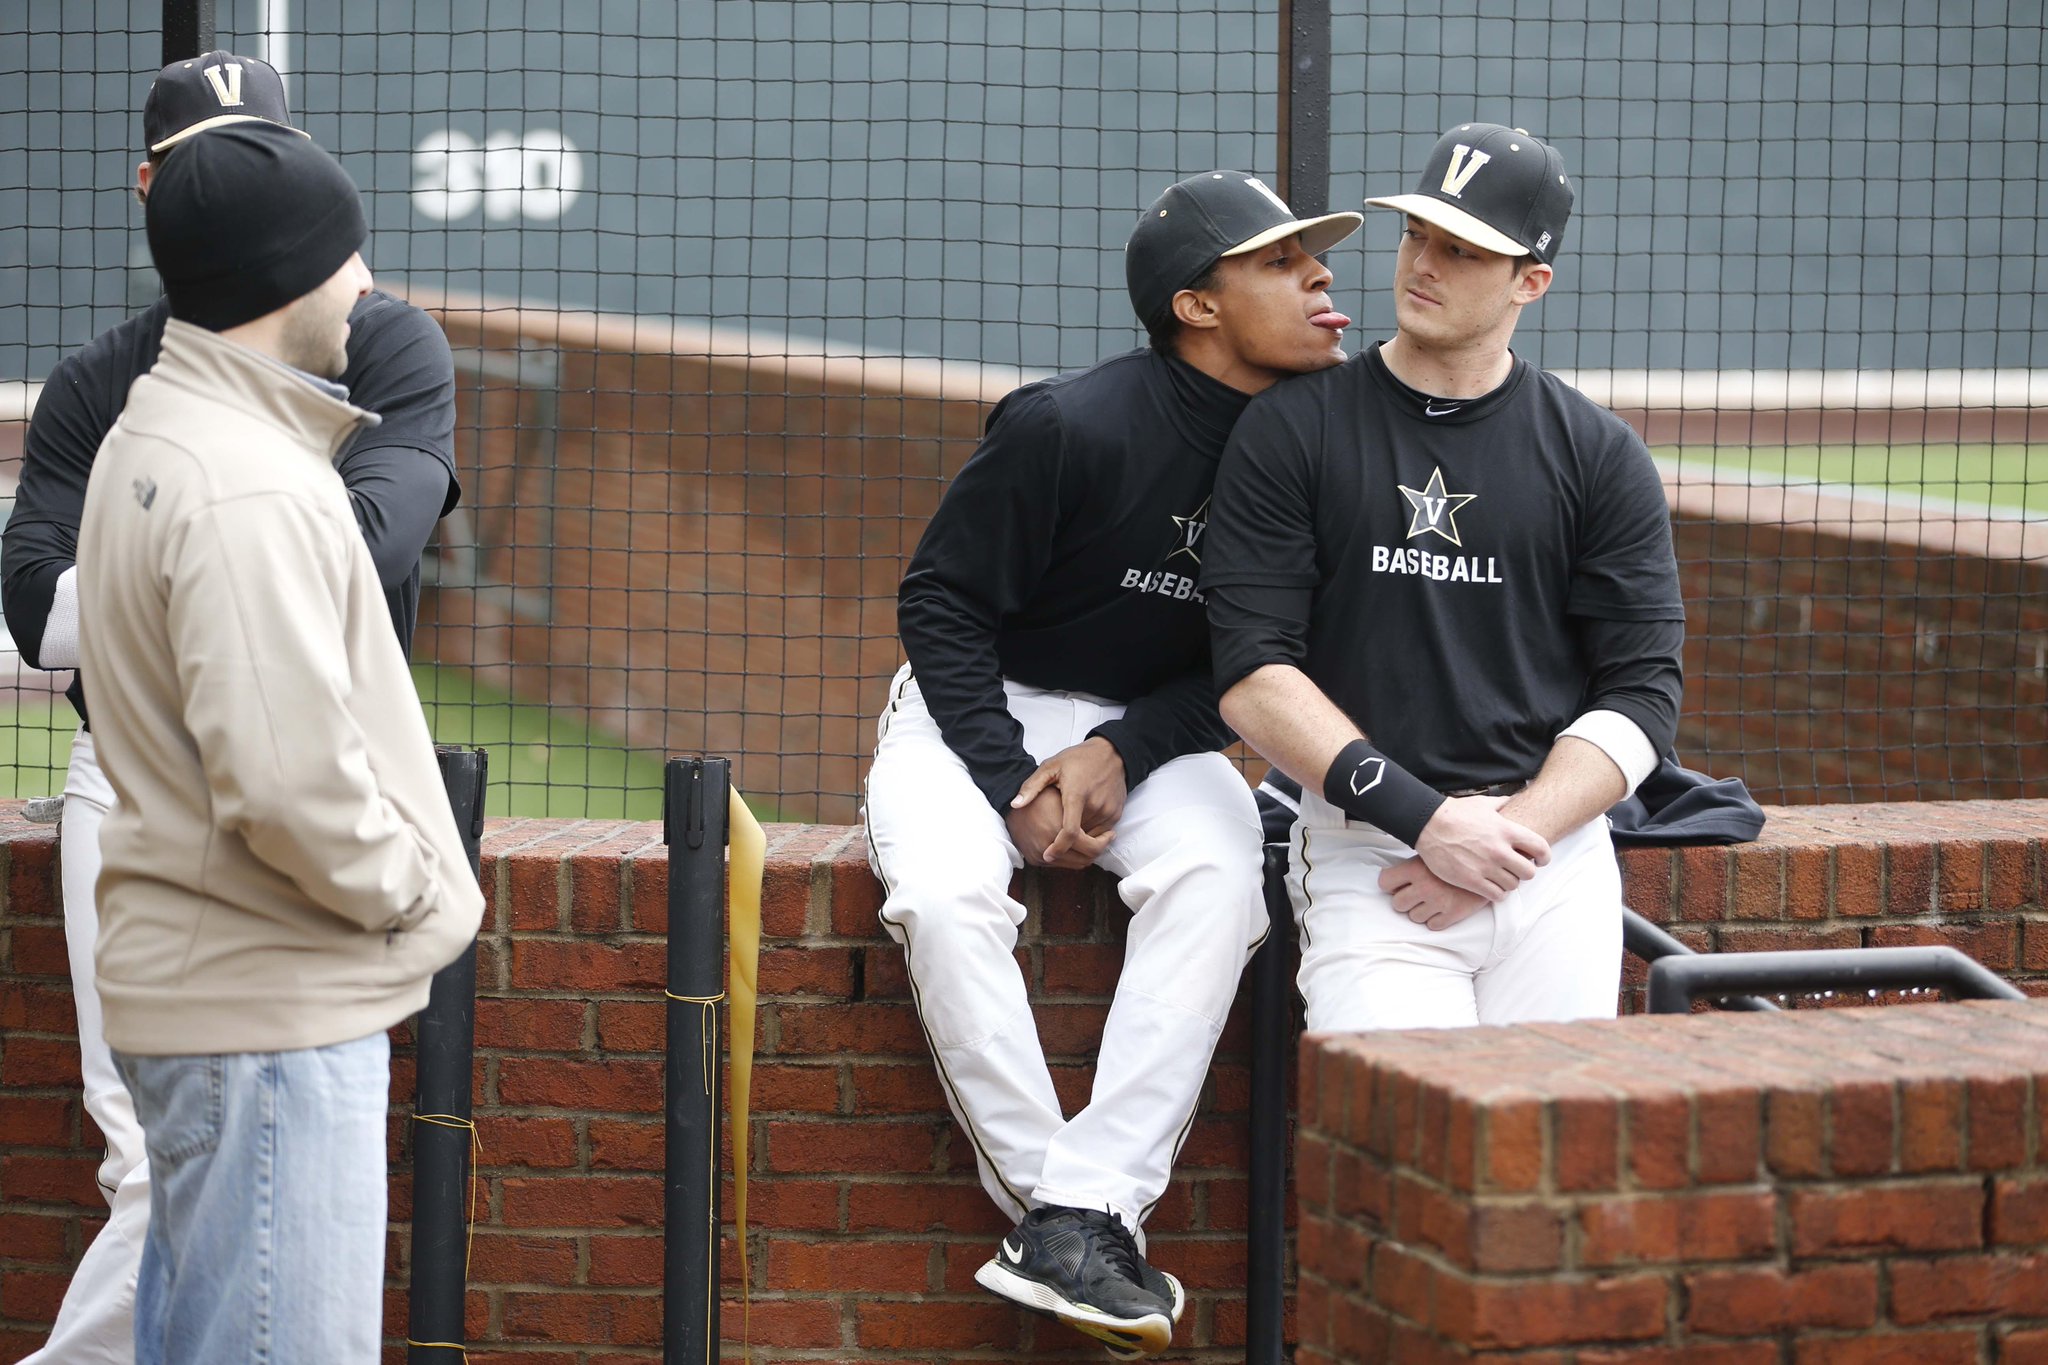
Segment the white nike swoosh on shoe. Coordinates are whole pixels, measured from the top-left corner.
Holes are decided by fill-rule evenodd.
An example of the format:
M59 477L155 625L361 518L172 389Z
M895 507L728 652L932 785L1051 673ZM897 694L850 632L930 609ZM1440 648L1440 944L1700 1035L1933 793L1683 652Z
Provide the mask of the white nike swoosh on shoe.
M1006 1256L1013 1262L1022 1263L1022 1246L1013 1246L1007 1238L1002 1241L1002 1248Z

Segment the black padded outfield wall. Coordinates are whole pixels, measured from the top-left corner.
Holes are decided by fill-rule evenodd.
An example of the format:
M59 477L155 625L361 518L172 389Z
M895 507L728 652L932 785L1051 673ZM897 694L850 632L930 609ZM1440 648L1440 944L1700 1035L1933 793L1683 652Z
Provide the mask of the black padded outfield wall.
M1079 366L1134 337L1121 296L1120 245L1135 207L1175 174L1219 163L1272 172L1275 30L1270 4L1058 4L444 0L277 6L283 26L266 34L258 0L220 0L219 39L247 52L280 46L304 125L341 154L374 204L375 268L414 281L563 306L718 321L870 349L1037 367ZM1514 121L1562 145L1580 182L1572 288L1530 328L1550 366L1736 368L2028 366L2048 341L2048 219L2041 213L2043 24L2039 0L1511 4L1506 0L1336 0L1333 16L1333 208L1402 184L1436 130L1467 117ZM140 141L135 113L155 67L159 0L18 0L0 25L0 268L13 282L0 309L0 378L38 378L59 352L153 291L124 186ZM1357 280L1358 242L1337 249ZM1363 317L1384 326L1368 288Z
M1121 294L1121 243L1138 206L1188 166L1271 167L1275 80L1271 7L1243 0L1162 5L613 0L373 0L345 5L218 0L218 41L249 54L282 53L294 106L307 129L339 155L372 200L373 269L419 283L567 307L699 319L876 350L1049 367L1083 364L1135 338ZM151 294L137 211L121 192L138 154L140 102L157 65L160 0L17 0L0 19L0 63L14 88L1 96L0 270L37 283L24 308L0 307L0 379L39 378L58 355Z

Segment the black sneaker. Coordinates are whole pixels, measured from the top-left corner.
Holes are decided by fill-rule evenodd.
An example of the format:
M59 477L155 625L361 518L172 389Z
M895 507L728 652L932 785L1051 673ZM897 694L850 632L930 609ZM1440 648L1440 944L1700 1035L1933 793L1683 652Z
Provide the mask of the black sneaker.
M1153 1266L1141 1256L1139 1263L1142 1281L1147 1288L1170 1303L1170 1320L1176 1327L1181 1318L1185 1307L1185 1295L1183 1287L1176 1277ZM1105 1349L1110 1356L1120 1361L1130 1361L1145 1358L1149 1352L1135 1348L1125 1348L1105 1342Z
M1170 1344L1177 1305L1174 1295L1151 1288L1132 1236L1113 1215L1099 1211L1049 1205L1031 1210L1001 1245L996 1255L976 1272L976 1281L990 1292L1062 1322L1105 1343L1120 1358L1133 1359L1163 1351ZM1177 1290L1171 1277L1153 1272Z

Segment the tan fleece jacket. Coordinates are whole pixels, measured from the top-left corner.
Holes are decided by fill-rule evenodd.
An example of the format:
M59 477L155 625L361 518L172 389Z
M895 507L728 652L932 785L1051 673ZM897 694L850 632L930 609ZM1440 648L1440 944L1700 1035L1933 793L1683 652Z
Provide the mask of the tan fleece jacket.
M420 704L332 456L369 416L259 353L174 319L155 367L139 380L93 463L78 541L82 663L98 754L118 798L102 829L97 978L109 1044L122 1052L159 1055L287 1050L351 1041L392 1025L425 1005L431 974L465 948L479 925L482 901L446 800Z

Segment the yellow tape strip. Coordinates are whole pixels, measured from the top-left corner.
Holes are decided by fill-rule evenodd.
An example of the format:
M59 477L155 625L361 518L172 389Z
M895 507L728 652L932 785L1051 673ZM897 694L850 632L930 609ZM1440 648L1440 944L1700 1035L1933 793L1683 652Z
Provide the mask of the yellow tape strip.
M750 1270L747 1239L747 1209L751 1075L755 1048L762 891L765 862L765 834L736 788L729 798L729 956L731 1115L735 1176L735 1222L742 1268L743 1311L747 1343L750 1347Z

